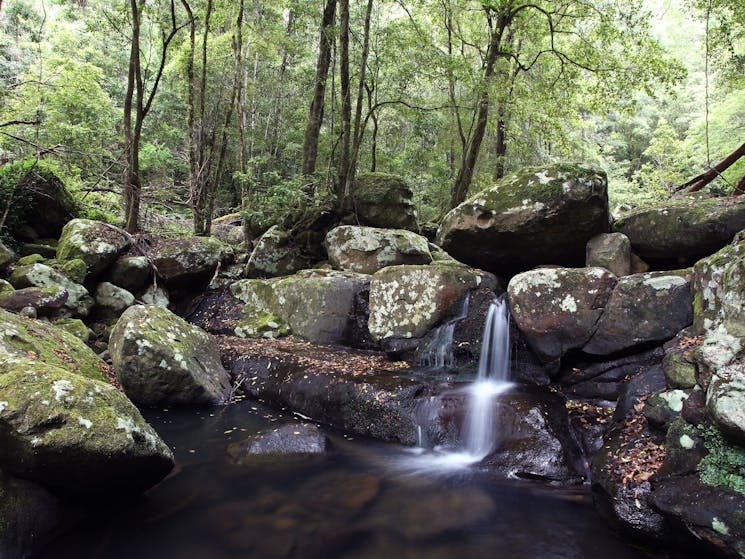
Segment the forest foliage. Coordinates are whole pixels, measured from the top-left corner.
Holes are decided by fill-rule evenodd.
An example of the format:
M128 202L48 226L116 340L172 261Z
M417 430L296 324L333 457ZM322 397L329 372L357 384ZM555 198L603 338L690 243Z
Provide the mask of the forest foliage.
M0 0L0 164L39 158L61 175L92 215L124 224L124 204L134 187L143 204L136 225L151 226L165 216L192 216L196 233L208 233L212 217L240 210L260 231L295 210L335 200L341 204L356 172L377 171L402 175L413 187L421 222L436 222L452 205L513 169L556 161L582 161L608 171L613 207L656 203L671 197L675 188L733 151L745 138L745 8L739 0L565 0L561 2L497 0ZM745 173L742 159L708 187L713 193L728 193ZM0 190L12 188L6 178Z

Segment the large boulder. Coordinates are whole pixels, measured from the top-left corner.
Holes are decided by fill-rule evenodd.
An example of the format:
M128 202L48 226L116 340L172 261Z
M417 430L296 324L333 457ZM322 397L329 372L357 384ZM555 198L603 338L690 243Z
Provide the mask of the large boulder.
M85 287L71 280L59 272L44 264L37 263L29 265L16 267L9 280L17 290L30 287L51 288L64 288L67 292L68 296L63 308L66 314L77 317L86 317L92 308L94 301Z
M21 362L36 361L59 367L85 377L98 380L105 380L106 364L81 340L67 331L44 322L23 317L0 309L0 373L5 368Z
M51 316L58 312L65 304L68 298L68 293L62 286L51 286L49 287L31 287L17 290L7 291L0 291L0 308L15 312L19 312L28 307L34 308L38 316Z
M715 330L720 324L745 325L745 241L740 240L723 248L714 254L697 262L694 267L692 286L694 306L694 329L699 332Z
M570 350L583 348L592 337L617 281L616 277L605 268L543 268L522 273L513 277L508 286L508 294L512 317L535 353L544 363L556 365L562 356Z
M0 445L4 449L0 456L0 466L5 472L37 482L63 494L99 495L103 492L127 495L132 491L143 491L161 480L173 468L173 457L170 450L127 398L113 386L39 361L14 363L0 374Z
M273 277L290 275L300 270L311 267L312 262L304 251L302 247L293 242L288 232L277 226L273 226L259 238L250 256L245 269L245 275L250 278Z
M97 285L95 292L95 300L96 304L94 310L97 317L102 320L110 320L118 318L126 309L135 303L135 298L130 292L111 283L107 282L103 282Z
M60 179L42 165L34 164L24 175L18 185L19 190L29 194L29 199L25 201L24 208L15 208L22 216L24 234L18 236L25 240L32 240L48 238L58 238L65 224L77 216L78 211L74 200Z
M387 338L420 338L445 318L451 306L455 303L468 291L483 287L495 290L498 286L496 277L488 273L458 265L442 263L436 263L429 266L414 266L404 265L385 268L374 274L370 286L370 309L369 330L375 341Z
M540 168L529 168L500 180L496 185L477 194L448 213L442 221L438 234L438 245L459 261L497 273L507 270L519 271L543 264L579 266L584 264L586 243L595 235L606 232L609 226L607 179L603 173L574 165L554 165Z
M184 404L219 404L226 400L230 392L230 381L209 335L162 307L138 305L127 309L112 330L109 347L114 369L125 392L135 403L149 405L161 403Z
M639 210L625 216L615 222L614 230L624 234L629 238L634 252L646 260L679 260L685 262L706 256L715 252L731 241L735 234L745 228L745 196L706 199L688 198L655 208Z
M363 173L356 176L354 183L352 195L354 200L356 216L361 224L378 228L405 229L418 232L417 217L413 201L413 193L410 187L401 177L382 173Z
M271 337L292 333L317 343L351 343L357 313L355 307L356 297L370 286L370 276L355 273L324 270L305 270L294 275L283 278L266 280L243 280L233 283L230 289L233 296L245 304L240 317L235 326L234 333L243 337Z
M57 249L57 260L64 261L79 259L86 263L88 274L94 276L106 269L129 244L129 238L125 232L115 226L101 222L85 219L73 219L64 226Z
M152 272L150 262L146 256L127 256L118 259L110 269L108 277L110 282L117 286L132 292L137 291L145 287L149 280Z
M151 253L151 261L159 278L171 288L198 291L203 289L207 286L224 256L225 248L221 241L213 237L192 237L176 239L160 239L153 247Z
M678 272L656 272L626 276L619 279L606 305L593 336L583 348L586 353L598 355L606 355L653 342L661 342L672 338L681 330L692 323L692 309L690 285L690 269Z
M369 227L351 226L340 226L328 232L325 242L329 260L336 269L367 274L372 274L381 269L390 266L407 264L411 265L428 264L433 261L426 238L406 230L381 229Z
M620 233L604 233L590 239L586 248L586 267L604 267L618 277L622 277L631 273L631 261L630 242L627 236Z

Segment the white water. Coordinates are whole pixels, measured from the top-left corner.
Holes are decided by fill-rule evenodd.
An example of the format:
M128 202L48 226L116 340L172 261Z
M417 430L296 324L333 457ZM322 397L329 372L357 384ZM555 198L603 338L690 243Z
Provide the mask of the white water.
M421 354L419 361L421 366L433 369L453 368L453 357L452 346L454 330L457 323L467 317L469 305L469 294L465 295L461 308L456 316L446 323L436 328L427 346Z

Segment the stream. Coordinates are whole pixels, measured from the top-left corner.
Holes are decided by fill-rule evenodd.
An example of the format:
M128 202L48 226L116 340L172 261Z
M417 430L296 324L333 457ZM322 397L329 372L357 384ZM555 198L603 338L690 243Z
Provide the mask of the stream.
M321 456L259 458L249 465L237 466L226 461L225 446L261 430L293 420L255 402L245 401L222 408L143 410L143 414L175 452L177 465L172 474L137 502L101 508L47 546L39 556L43 559L235 559L242 558L447 559L642 559L650 556L620 540L594 511L588 487L556 488L539 483L504 479L471 467L439 468L434 461L420 461L414 449L346 436L342 433L326 431L331 440L331 451Z

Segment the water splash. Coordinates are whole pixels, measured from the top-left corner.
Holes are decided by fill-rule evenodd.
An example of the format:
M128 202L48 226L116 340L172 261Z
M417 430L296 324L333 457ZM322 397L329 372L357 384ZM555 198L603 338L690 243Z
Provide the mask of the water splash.
M469 306L469 294L467 293L456 316L444 324L435 329L429 342L420 355L419 364L425 368L438 370L453 367L454 361L452 348L454 331L456 324L467 317Z

